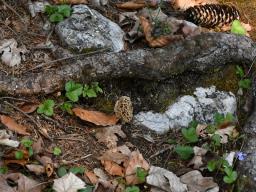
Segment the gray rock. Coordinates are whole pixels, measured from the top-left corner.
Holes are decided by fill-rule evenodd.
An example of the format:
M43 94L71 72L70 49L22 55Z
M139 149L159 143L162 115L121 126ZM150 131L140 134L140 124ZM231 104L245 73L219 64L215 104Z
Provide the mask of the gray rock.
M73 9L72 15L68 18L61 22L56 25L56 32L64 46L66 46L70 49L79 51L80 52L92 49L96 49L108 47L112 49L114 52L118 52L124 49L124 43L123 39L124 33L120 27L115 23L103 16L101 14L85 5L76 5L72 7Z
M170 105L166 111L163 114L159 113L155 113L151 111L147 112L141 112L134 116L134 124L144 126L146 127L157 132L157 133L162 134L173 128L178 128L187 127L189 123L193 120L195 120L201 123L213 123L214 119L214 114L218 112L218 113L225 114L229 113L236 114L236 106L237 108L236 98L233 93L229 92L220 91L216 90L215 86L208 88L197 88L193 96L186 95L179 98L174 104Z

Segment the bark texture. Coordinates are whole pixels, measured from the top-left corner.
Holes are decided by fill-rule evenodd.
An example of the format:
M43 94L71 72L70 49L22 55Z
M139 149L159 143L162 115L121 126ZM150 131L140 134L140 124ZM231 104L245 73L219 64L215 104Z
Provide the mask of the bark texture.
M154 80L163 80L187 71L203 73L208 70L217 67L224 66L228 64L240 64L238 63L250 64L256 55L256 43L246 37L223 33L204 33L179 42L174 43L167 47L156 49L141 49L118 53L105 53L81 58L71 59L64 62L56 69L49 70L36 73L28 73L20 77L15 77L0 75L0 92L4 92L12 95L15 94L29 95L34 94L47 94L61 89L66 81L72 79L86 82L92 80L119 78L125 77L132 78L138 78ZM71 55L66 49L58 48L55 53L58 58L66 57Z

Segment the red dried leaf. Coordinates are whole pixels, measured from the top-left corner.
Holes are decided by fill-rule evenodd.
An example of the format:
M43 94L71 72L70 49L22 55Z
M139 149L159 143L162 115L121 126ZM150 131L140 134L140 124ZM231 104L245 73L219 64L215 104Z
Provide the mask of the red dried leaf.
M114 115L108 115L104 113L96 111L91 111L79 108L75 108L71 111L73 111L75 115L79 117L83 120L93 123L96 125L106 126L111 125L115 125L119 119Z
M18 134L25 135L29 135L31 134L27 132L25 127L21 125L16 123L15 120L14 120L10 117L4 115L0 115L0 119L1 121L9 130L17 132Z

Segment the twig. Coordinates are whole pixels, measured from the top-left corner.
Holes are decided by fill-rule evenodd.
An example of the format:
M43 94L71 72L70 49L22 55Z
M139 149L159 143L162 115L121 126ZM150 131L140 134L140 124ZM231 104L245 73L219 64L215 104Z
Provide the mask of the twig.
M77 159L71 161L67 161L63 160L64 162L62 163L69 164L74 163L81 160L85 159L93 155L91 154L87 154L89 155L86 155Z
M244 76L248 76L253 66L256 62L256 55L253 59L253 60L252 64L251 64L249 69L246 75Z
M5 97L0 97L0 100L9 99L18 101L29 102L28 100L24 99L16 98L7 96Z
M47 181L45 182L39 183L31 187L28 191L29 192L32 190L35 190L36 187L50 183L54 182L52 181L54 180L49 180L51 181Z
M82 139L77 138L73 138L61 137L56 137L52 139L61 140L67 140L76 141L80 141L86 143L88 143Z
M28 70L24 72L26 73L32 71L36 69L38 69L50 64L53 64L57 62L66 60L76 58L76 57L87 56L92 55L97 53L101 53L105 51L109 50L109 48L106 48L102 49L88 53L85 53L74 55L67 57L58 59L43 63L32 68L33 69L28 69Z
M172 150L173 149L173 145L169 146L168 147L157 152L149 157L149 159L151 159L169 150Z

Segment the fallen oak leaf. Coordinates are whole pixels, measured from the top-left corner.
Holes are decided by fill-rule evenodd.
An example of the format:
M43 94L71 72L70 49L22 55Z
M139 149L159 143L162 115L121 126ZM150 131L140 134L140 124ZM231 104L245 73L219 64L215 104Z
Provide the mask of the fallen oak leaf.
M44 166L40 165L32 164L27 164L26 166L28 170L36 174L36 175L40 175L44 173L45 173L45 169Z
M5 179L11 180L16 183L17 183L17 190L14 191L23 192L41 192L43 188L43 185L37 185L40 183L32 179L27 177L24 175L20 173L10 173L12 174L5 175Z
M28 103L30 104L25 104L19 107L23 112L28 114L31 113L32 113L38 108L39 104L33 103Z
M221 139L220 143L224 144L227 143L228 143L228 137L232 137L233 133L235 129L235 126L229 126L223 129L220 129L216 130L214 134L216 134L220 135ZM209 134L210 136L213 134Z
M206 149L195 146L193 148L194 153L194 157L193 158L188 164L188 166L193 165L193 169L199 169L203 164L202 160L203 156L207 153L207 150Z
M11 132L9 133L8 134L6 130L0 130L0 145L4 145L12 147L18 147L20 143L19 141L12 140L8 139L12 136Z
M54 180L53 189L57 191L58 192L77 192L77 190L84 188L86 184L78 177L71 172L58 179L56 179Z
M87 177L91 183L95 185L98 181L98 178L94 172L90 171L87 171L83 174L85 174L85 177Z
M9 160L4 160L4 164L6 165L13 164L17 164L23 166L24 166L29 162L27 160L23 159L22 160L8 159Z
M120 166L116 163L112 161L106 160L102 160L101 162L104 167L104 168L106 171L107 172L111 175L116 176L124 176L124 168Z
M21 125L16 123L15 120L14 121L11 117L4 115L0 115L0 120L9 130L19 133L17 134L25 135L29 135L31 134L27 132L25 127Z
M138 167L142 168L146 171L148 171L150 167L147 161L143 158L142 154L138 151L135 151L131 152L131 153L128 161L124 163L125 169L125 175L126 183L129 185L134 185L144 182L140 180L139 179L136 175L136 171Z
M17 190L16 189L11 187L8 183L4 177L4 176L2 173L0 176L0 191L7 192L17 192Z
M114 115L108 115L104 113L96 111L92 111L79 108L74 108L72 110L76 116L77 116L81 119L92 123L96 125L105 126L115 125L118 121L119 119Z
M98 140L100 143L104 143L109 148L113 148L117 146L118 137L115 135L117 135L123 138L126 138L126 136L124 132L122 130L120 125L116 125L114 126L113 126L102 128L96 130L96 134L95 136Z
M151 25L149 20L142 16L138 17L140 18L141 25L145 36L145 38L148 43L150 47L162 47L167 45L171 42L177 41L178 40L182 40L184 39L182 35L163 35L156 38L152 36L152 25Z

